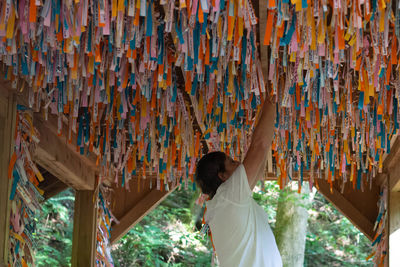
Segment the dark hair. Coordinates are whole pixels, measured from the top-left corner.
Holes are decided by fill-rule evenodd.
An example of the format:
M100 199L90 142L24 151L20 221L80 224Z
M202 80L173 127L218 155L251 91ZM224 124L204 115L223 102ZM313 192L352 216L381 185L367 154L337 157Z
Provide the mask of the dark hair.
M197 165L196 170L196 174L195 178L196 182L201 189L203 194L207 194L212 199L216 192L218 188L223 182L219 177L217 173L225 172L225 162L226 156L224 152L217 151L219 152L212 152L205 155L200 159Z

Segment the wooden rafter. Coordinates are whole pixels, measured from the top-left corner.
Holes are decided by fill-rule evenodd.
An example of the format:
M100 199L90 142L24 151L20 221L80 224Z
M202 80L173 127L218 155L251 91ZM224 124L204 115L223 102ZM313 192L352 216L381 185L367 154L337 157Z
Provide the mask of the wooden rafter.
M160 191L155 188L151 190L146 194L129 210L119 219L119 224L113 225L111 235L111 242L114 243L117 241L133 227L137 223L145 216L150 212L172 192L177 188L175 187L168 191ZM125 194L129 194L130 193L124 190Z
M253 0L253 5L255 9L256 13L258 13L259 22L258 24L257 31L259 46L260 61L261 63L262 71L264 78L264 82L268 76L268 46L262 45L265 33L265 29L267 24L267 12L268 12L266 3L262 1L257 1Z
M379 190L378 186L374 185L370 188L365 188L363 193L361 190L354 190L350 188L350 184L349 182L345 188L344 193L340 192L337 184L333 186L331 191L329 183L323 179L317 179L318 187L318 191L322 194L363 233L371 240L372 240L375 234L373 229L376 218L378 214L378 209L377 205L379 194Z
M62 142L58 136L51 132L43 121L37 120L35 122L35 126L38 130L40 134L40 142L34 154L34 160L40 165L63 182L64 183L78 190L93 190L95 181L95 171L87 166L81 158L69 149L68 145Z

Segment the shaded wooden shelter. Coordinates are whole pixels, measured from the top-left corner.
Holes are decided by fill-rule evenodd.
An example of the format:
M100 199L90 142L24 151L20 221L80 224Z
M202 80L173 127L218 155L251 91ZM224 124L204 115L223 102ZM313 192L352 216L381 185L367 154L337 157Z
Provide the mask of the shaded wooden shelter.
M92 199L96 197L96 187L99 171L94 154L81 155L75 146L77 138L74 134L72 144L66 139L68 134L65 126L61 135L57 131L58 119L50 115L46 121L40 112L34 114L34 124L40 135L40 142L34 154L34 161L39 166L45 181L38 186L45 191L44 197L48 198L69 187L76 189L72 264L74 266L93 266L95 261L97 216L96 206ZM364 185L364 190L354 190L349 182L344 187L337 181L331 186L325 178L315 180L316 187L332 203L357 227L372 241L375 235L374 225L378 214L378 202L380 198L380 188L386 184L388 191L388 218L386 227L389 252L387 256L390 260L390 264L395 267L400 261L396 253L400 246L399 235L400 225L400 142L397 136L392 139L391 146L391 152L384 158L382 171L375 179ZM112 175L102 181L114 189L111 209L119 224L113 224L111 235L111 242L115 242L163 200L177 185L170 184L168 189L159 190L157 184L157 173L147 172L145 180L139 175L134 176L129 182L130 192L116 185ZM10 210L9 197L12 182L7 178L7 172L12 152L17 103L28 106L27 88L21 92L11 88L11 82L1 79L0 84L0 153L0 214L7 215L0 218L0 264L6 264ZM176 67L178 89L182 92L184 98L186 110L192 120L193 132L200 133L201 137L207 131L196 111L197 107L191 95L185 92L185 78L181 67ZM260 2L254 1L259 20L258 37L264 37L262 33L266 27L268 15L267 6ZM263 72L267 77L269 47L261 45L259 48ZM270 154L267 165L266 179L277 179L274 169L274 162ZM202 148L204 153L211 149L207 140L202 140ZM170 41L169 46L173 45L172 39L176 37L168 33L166 37ZM306 173L304 178L308 179L310 175Z
M92 199L94 194L96 171L96 165L94 159L79 154L74 146L65 141L65 137L56 135L56 119L50 117L48 121L44 121L41 114L35 114L35 125L41 134L41 140L34 159L41 169L46 182L40 187L45 191L45 198L48 198L69 187L75 188L76 192L74 226L74 239L73 260L79 259L83 262L93 262L94 258L96 221L95 208ZM358 228L372 241L374 234L374 225L378 212L379 186L385 183L389 185L389 213L388 228L391 235L400 229L400 167L398 163L400 158L400 140L396 139L393 143L392 152L386 158L384 162L384 172L380 174L378 179L362 192L352 189L350 183L345 187L343 193L339 184L334 184L332 191L325 179L317 179L318 190L331 202ZM115 205L112 210L120 224L114 226L111 237L112 242L116 241L153 209L175 188L165 191L157 190L156 185L155 174L149 174L147 179L153 183L152 189L146 186L139 193L136 189L129 192L123 188L114 188L116 194ZM3 127L0 136L2 141L1 158L1 214L8 214L9 207L7 203L11 183L7 177L7 168L9 163L15 122L16 104L23 103L23 98L10 87L8 82L2 80L0 103L1 112L0 123ZM6 249L8 221L7 215L1 219L1 240L3 260ZM138 177L130 180L131 188L138 188ZM272 180L276 178L273 173L267 172L266 179ZM390 251L395 251L397 246L389 246ZM272 171L271 160L268 164L268 170Z

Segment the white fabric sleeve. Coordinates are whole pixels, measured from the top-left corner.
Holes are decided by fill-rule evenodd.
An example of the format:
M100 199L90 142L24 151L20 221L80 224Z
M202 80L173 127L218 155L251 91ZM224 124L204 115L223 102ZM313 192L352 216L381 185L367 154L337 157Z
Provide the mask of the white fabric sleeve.
M235 203L241 204L248 201L252 196L252 192L249 185L247 175L243 164L240 164L234 172L231 177L220 186L222 190L221 191L221 196L227 200L231 201Z

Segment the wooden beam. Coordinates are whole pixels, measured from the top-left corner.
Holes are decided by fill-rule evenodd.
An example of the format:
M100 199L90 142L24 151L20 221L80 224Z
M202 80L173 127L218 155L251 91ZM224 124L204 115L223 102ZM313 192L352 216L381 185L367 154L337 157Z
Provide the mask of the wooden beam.
M2 94L0 97L0 143L3 145L0 145L0 220L0 266L7 266L8 248L10 205L9 199L11 187L11 179L8 179L8 168L12 153L13 153L14 138L16 119L16 100L14 94Z
M266 2L262 1L255 1L253 0L253 5L255 9L258 9L258 15L259 21L257 29L258 31L258 37L259 47L260 59L264 81L267 86L268 70L268 62L269 64L268 52L269 46L263 45L264 35L265 37L265 31L267 23L267 17L268 11Z
M184 72L180 66L174 66L177 79L176 81L178 90L182 93L187 111L189 113L189 117L193 120L192 121L193 132L199 131L202 137L205 130L205 125L201 122L199 117L193 104L194 103L192 96L185 91L185 77ZM176 50L173 40L176 40L176 31L172 31L165 35L166 47L174 52L175 54ZM165 5L161 5L159 1L155 1L155 11L160 13L161 17L165 17ZM200 140L202 145L203 153L204 154L208 153L209 151L208 145L205 139L201 138Z
M115 243L117 241L131 229L137 223L145 216L150 212L172 192L177 188L175 187L168 191L160 191L156 189L153 189L148 193L130 210L125 213L119 221L119 224L113 225L111 233L111 243Z
M203 133L206 131L206 128L204 124L200 119L200 116L198 112L200 111L200 110L196 101L195 96L188 94L190 101L190 106L192 106L194 115L198 124L200 128Z
M76 136L73 135L71 145L67 140L67 130L64 126L61 137L57 135L57 118L51 114L46 122L40 113L35 111L33 121L34 125L40 133L40 141L33 157L35 161L64 183L78 190L94 190L94 180L96 168L95 157L91 152L88 158L86 155L80 155L73 144L76 143ZM16 99L16 103L23 105L28 106L28 85L23 81L25 89L21 92L17 92L16 90L11 88L11 82L0 78L0 95L15 95Z
M389 181L390 185L388 186L390 186L390 190L394 192L400 192L400 174L399 170L397 171L397 175L393 176L389 176L392 178ZM398 165L396 169L398 169L400 169L400 168Z
M318 191L322 194L363 233L371 240L372 240L375 234L373 228L378 212L377 203L379 195L379 190L377 186L373 186L370 191L369 188L365 188L363 193L361 190L351 190L349 183L343 195L334 185L331 193L330 185L325 179L317 179L318 187Z
M390 191L399 192L400 190L400 163L399 165L400 159L400 140L396 135L395 140L392 144L391 150L390 154L385 157L383 164L383 171L388 177L388 183L389 189ZM382 182L386 181L382 178Z
M85 156L79 156L69 149L68 145L64 142L55 134L51 131L44 121L40 120L35 120L34 123L40 134L40 142L34 154L34 160L40 165L64 183L72 187L77 190L93 190L95 181L95 170L86 165L82 159Z
M181 92L185 103L184 103L190 118L192 118L193 133L197 132L196 131L200 133L201 137L202 137L206 129L205 130L205 125L201 122L199 117L197 113L194 108L194 98L191 98L191 95L189 94L184 90L185 86L185 77L181 68L182 67L175 67L175 70L177 74L178 80L181 81L178 86L178 90ZM209 151L208 144L204 138L201 138L200 140L202 144L203 152L203 154L207 154Z
M55 135L65 144L67 148L71 151L88 167L92 169L97 169L96 163L97 157L94 153L90 152L88 154L85 148L85 155L81 155L76 146L77 142L77 135L72 132L71 141L70 143L67 138L68 136L68 131L67 127L68 121L67 117L63 114L63 126L61 131L61 135L58 135L57 130L58 118L54 115L49 114L49 115L46 121L41 113L34 113L34 124L36 121L40 121L45 124L47 131L51 131L51 133Z
M76 191L75 198L74 218L73 241L71 263L73 267L90 267L95 266L97 231L97 210L96 206L97 198L95 191L88 191Z
M383 160L384 169L392 168L398 161L400 158L400 150L399 152L400 146L400 141L398 137L399 136L394 136L391 140L390 144L391 148L390 153L388 154L384 154L383 158L384 162Z

